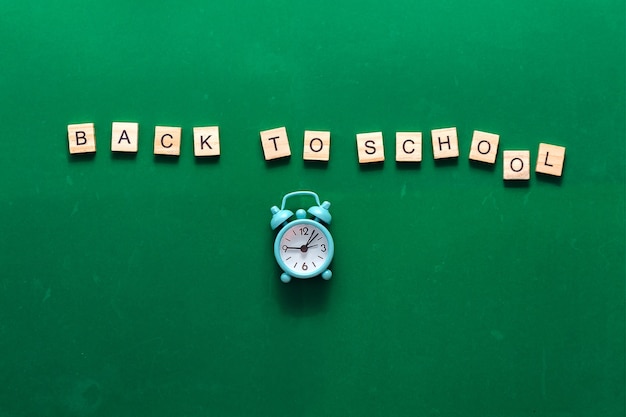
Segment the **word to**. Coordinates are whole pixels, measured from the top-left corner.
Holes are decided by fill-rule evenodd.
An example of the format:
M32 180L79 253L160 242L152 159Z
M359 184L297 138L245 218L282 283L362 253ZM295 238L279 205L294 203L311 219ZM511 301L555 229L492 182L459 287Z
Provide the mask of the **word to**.
M470 160L486 164L495 164L498 153L500 135L474 130L469 155ZM385 160L383 137L382 131L356 134L358 160L360 164L380 163ZM259 132L265 160L272 160L292 156L285 126ZM565 156L565 147L540 142L535 172L559 177L562 175ZM530 180L530 150L504 150L503 155L503 180ZM96 139L94 123L68 124L69 154L91 153L96 152ZM431 130L431 137L433 156L435 160L459 157L459 144L456 127ZM308 131L304 132L303 160L311 161L330 161L330 131ZM422 132L397 132L395 160L399 162L418 163L422 161ZM111 148L112 152L138 152L138 123L112 122ZM194 156L199 157L220 156L219 126L193 127ZM154 136L154 155L180 156L182 127L156 126Z

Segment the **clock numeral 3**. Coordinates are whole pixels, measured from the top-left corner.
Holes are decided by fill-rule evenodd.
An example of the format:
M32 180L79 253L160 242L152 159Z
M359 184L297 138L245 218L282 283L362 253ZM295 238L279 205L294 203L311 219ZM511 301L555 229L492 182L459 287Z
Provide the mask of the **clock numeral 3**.
M322 252L326 252L327 250L326 246L325 244L321 244Z

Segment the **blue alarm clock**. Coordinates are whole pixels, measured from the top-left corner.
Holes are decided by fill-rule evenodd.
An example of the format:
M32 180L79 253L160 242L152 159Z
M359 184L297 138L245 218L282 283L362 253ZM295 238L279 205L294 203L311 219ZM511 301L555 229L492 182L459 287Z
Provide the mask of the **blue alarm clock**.
M279 278L285 283L289 282L293 277L303 279L311 278L320 275L323 279L328 280L332 277L332 272L328 269L334 254L334 240L325 225L330 224L332 217L329 211L330 204L327 200L322 203L316 193L309 191L297 191L286 194L283 198L280 210L277 206L271 207L272 217L270 224L273 230L280 228L274 243L274 253L277 263L284 272ZM318 205L310 207L308 212L313 218L307 218L307 211L299 209L295 212L296 220L288 221L295 213L285 208L288 199L297 196L312 196Z

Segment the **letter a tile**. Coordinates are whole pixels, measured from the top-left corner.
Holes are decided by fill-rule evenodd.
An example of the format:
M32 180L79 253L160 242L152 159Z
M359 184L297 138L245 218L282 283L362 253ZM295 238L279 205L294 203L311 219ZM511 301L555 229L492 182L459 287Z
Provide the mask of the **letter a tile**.
M112 127L111 150L114 152L127 152L136 153L138 150L138 123L113 122Z
M291 154L287 133L285 127L280 127L275 129L267 130L260 132L261 141L265 160L271 160L290 156Z

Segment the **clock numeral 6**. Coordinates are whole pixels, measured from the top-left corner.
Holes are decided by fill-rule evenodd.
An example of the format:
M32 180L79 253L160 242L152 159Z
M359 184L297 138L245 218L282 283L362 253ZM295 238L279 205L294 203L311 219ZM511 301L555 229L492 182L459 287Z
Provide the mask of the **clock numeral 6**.
M302 270L308 270L308 267L306 263L303 263L302 268Z

